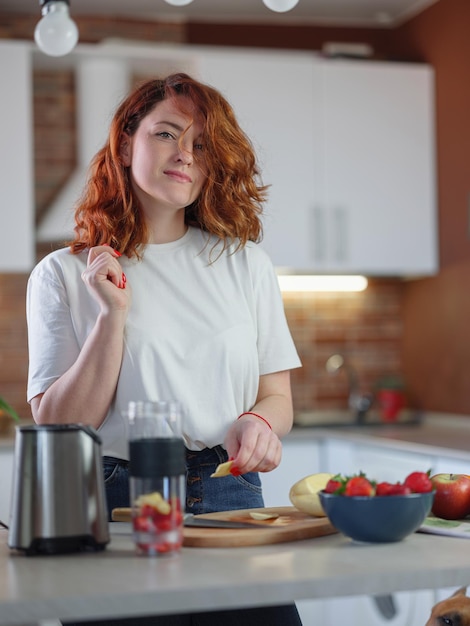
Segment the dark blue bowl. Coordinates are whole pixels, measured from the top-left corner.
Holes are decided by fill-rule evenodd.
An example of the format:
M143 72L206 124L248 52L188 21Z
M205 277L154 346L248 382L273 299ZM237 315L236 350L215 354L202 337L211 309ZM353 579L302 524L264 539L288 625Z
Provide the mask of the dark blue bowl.
M351 539L361 542L397 542L414 532L421 526L431 509L435 492L423 493L415 493L407 495L381 496L368 497L362 496L349 497L349 496L329 494L322 491L319 495L322 506L332 525L339 531Z

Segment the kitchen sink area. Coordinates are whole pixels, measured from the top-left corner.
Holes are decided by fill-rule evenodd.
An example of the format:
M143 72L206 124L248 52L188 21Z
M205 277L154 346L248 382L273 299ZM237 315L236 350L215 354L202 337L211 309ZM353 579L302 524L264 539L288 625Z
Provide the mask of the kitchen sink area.
M422 424L423 417L421 412L414 410L402 410L395 420L391 421L384 421L379 411L371 410L358 418L358 414L350 410L325 410L323 411L298 411L294 413L294 423L295 427L323 428L362 428L367 427L388 428L396 426L399 427L406 425L414 426Z

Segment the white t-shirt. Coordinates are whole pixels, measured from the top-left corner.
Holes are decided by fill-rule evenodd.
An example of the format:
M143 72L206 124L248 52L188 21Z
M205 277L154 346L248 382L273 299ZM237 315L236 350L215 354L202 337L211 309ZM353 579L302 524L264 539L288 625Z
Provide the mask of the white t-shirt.
M260 247L250 242L235 254L227 250L217 259L222 247L212 248L219 240L195 228L190 228L183 237L171 243L146 245L143 261L121 257L120 261L132 291L132 301L126 324L122 365L115 396L107 416L99 430L105 455L128 459L126 408L130 400L179 400L183 406L184 418L183 429L187 447L196 450L221 444L229 425L243 412L249 410L255 403L260 375L300 367L300 362L288 328L276 276L271 261ZM52 252L35 267L28 282L27 305L29 352L28 400L43 392L75 362L95 322L99 308L80 277L87 263L87 251L73 256L68 248ZM93 397L88 401L93 411Z

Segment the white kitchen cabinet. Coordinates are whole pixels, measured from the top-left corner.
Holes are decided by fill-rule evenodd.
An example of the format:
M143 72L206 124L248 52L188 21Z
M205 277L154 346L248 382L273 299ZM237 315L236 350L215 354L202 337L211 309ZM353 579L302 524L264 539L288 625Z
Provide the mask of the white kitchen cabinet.
M277 267L319 273L365 273L371 275L434 274L437 268L433 71L428 66L413 64L323 59L311 53L219 49L196 54L194 58L202 78L222 91L231 102L242 125L252 139L260 158L264 183L271 185L266 212L264 245Z
M33 148L33 118L32 65L30 53L32 43L2 39L0 43L0 83L2 87L2 96L0 100L0 119L4 120L0 150L0 187L2 195L2 210L5 217L2 221L2 244L0 248L0 271L7 273L30 272L35 263L35 224Z
M435 177L434 81L433 71L429 66L414 64L363 61L323 60L320 64L322 107L322 134L318 140L323 154L320 193L316 196L313 211L314 234L312 254L315 267L337 272L354 270L366 274L396 275L436 273L437 267L437 227Z
M337 626L343 624L350 626L393 626L424 625L428 620L432 606L437 602L437 593L431 590L411 592L400 592L376 598L364 595L351 597L322 600L302 600L296 602L303 626ZM447 593L446 597L451 594Z
M14 456L13 447L4 446L6 447L0 447L0 474L1 478L0 483L0 520L4 523L8 525L9 521L11 489L12 484Z
M320 467L320 453L321 441L316 441L309 437L304 440L294 439L286 439L283 443L282 461L278 468L270 472L261 474L265 504L266 507L283 506L292 506L289 497L289 492L292 485L303 477L322 471Z
M432 473L435 474L442 473L465 474L470 474L470 461L466 461L461 459L456 459L455 457L440 455L435 461L433 466Z
M333 473L341 473L345 475L355 474L362 471L374 480L392 482L403 481L411 471L429 471L436 463L435 457L431 454L411 452L393 449L380 445L380 440L375 444L358 444L351 440L329 438L323 441L322 453L322 465L325 471Z
M96 55L122 59L137 76L182 71L190 73L220 90L233 106L236 115L255 148L259 159L262 182L270 187L265 209L263 245L280 271L298 271L310 273L363 273L369 275L422 275L435 273L438 267L435 166L434 78L432 68L423 64L382 62L366 60L325 59L314 52L202 46L96 45ZM69 56L70 63L79 63L81 54L92 55L92 47L81 45Z
M314 179L319 174L320 163L315 161L317 154L314 137L314 125L318 118L315 109L317 103L316 88L313 75L314 55L304 52L218 49L194 55L201 78L221 91L232 105L240 124L251 140L259 159L263 184L270 185L268 199L265 207L263 247L267 249L275 265L301 268L310 263L305 255L311 244L312 229L311 218L315 188Z
M436 594L430 590L395 593L389 596L376 599L371 596L359 596L347 598L341 598L326 603L326 614L324 623L333 626L344 624L351 626L381 626L386 625L390 626L423 625L427 622L432 607L435 602ZM314 626L314 622L304 622L303 626Z

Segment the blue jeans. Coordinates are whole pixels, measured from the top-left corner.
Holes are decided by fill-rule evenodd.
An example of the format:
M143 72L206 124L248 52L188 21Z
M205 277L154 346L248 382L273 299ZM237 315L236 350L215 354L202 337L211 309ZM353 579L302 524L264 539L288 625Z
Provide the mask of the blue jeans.
M186 451L186 511L197 514L228 510L264 507L262 494L261 482L258 473L250 473L235 477L230 475L221 480L213 480L209 477L215 470L217 465L228 460L227 452L220 446L200 451ZM114 508L130 506L128 462L104 456L103 463L107 502L109 515Z
M228 476L220 480L213 480L209 478L219 464L228 460L227 452L220 446L195 452L186 449L186 511L197 514L228 510L264 507L261 482L258 473L249 473L238 477ZM87 622L85 626L251 626L302 626L296 607L292 604L279 606L188 614L135 619L109 620L97 622ZM103 463L108 510L110 515L113 508L130 506L128 462L105 457ZM201 562L201 570L202 576L204 567ZM71 622L67 626L74 626Z

